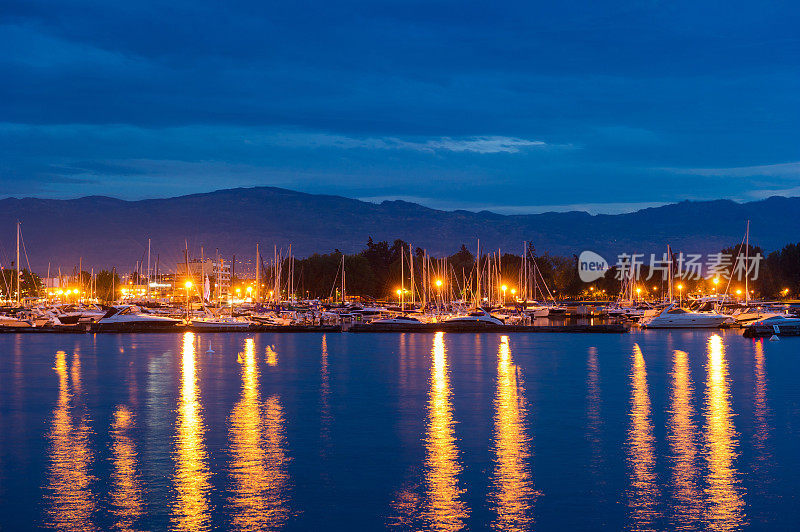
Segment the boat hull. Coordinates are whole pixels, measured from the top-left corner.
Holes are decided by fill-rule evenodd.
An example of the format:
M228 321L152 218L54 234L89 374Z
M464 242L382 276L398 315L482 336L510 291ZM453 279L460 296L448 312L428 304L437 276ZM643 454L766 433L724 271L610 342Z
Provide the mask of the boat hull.
M104 323L100 322L89 325L89 332L167 332L177 330L180 322L164 321L127 321L121 322Z

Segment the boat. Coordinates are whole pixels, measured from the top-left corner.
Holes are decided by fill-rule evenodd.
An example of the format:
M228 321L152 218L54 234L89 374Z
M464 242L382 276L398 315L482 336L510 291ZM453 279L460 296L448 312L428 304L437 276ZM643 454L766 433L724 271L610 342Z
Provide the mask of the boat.
M784 313L772 311L760 306L751 306L749 307L743 307L734 309L731 315L737 323L744 326L767 318L778 316L786 316L786 314Z
M504 322L500 319L494 316L482 309L477 309L468 313L450 318L444 321L444 323L457 323L455 324L464 323L476 324L495 325L504 325Z
M135 305L124 305L113 307L101 318L95 323L90 325L90 332L142 332L171 330L182 322L180 320L167 317L154 315Z
M743 335L746 337L760 337L776 335L780 336L784 335L789 336L795 336L800 335L800 318L796 318L783 315L775 315L756 321L745 327Z
M401 315L391 317L375 320L371 322L372 325L385 326L408 326L423 325L423 322L416 318L409 316Z
M709 312L694 312L686 310L673 303L667 307L656 316L645 318L640 321L640 325L644 328L717 328L727 323L733 323L733 319L728 315Z
M203 330L219 332L222 331L248 330L252 324L250 321L246 321L231 317L200 317L196 318L192 318L189 324L194 330Z
M34 321L30 319L24 319L20 317L14 316L0 315L0 328L24 328L35 327L36 325Z

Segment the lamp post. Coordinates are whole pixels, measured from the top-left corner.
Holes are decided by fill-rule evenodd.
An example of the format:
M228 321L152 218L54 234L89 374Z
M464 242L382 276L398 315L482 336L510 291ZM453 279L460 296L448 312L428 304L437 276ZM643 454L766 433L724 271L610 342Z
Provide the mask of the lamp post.
M185 285L186 289L186 304L187 320L187 324L189 323L190 313L190 290L192 287L192 282L190 281L186 281Z
M683 285L681 284L680 283L677 287L679 291L679 306L682 306L682 295Z
M503 306L505 306L505 302L506 292L508 287L505 284L501 286L501 291L502 289L503 296L502 300Z

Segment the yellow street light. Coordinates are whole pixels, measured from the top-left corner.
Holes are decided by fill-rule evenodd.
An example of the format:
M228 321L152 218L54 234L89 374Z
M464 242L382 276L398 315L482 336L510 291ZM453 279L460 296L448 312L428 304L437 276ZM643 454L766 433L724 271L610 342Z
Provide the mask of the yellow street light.
M719 282L719 278L717 277L716 276L713 280L714 285L717 285Z
M188 290L189 289L193 286L193 283L190 281L186 281L185 286Z
M511 291L512 296L516 294L516 289L512 288Z
M436 281L436 285L437 287L441 287L442 286L442 282L441 279L437 279Z

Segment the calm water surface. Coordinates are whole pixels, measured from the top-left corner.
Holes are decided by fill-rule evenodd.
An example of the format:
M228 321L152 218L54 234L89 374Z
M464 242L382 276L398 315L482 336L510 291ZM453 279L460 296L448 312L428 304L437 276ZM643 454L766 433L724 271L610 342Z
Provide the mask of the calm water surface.
M738 333L649 331L620 335L582 334L302 334L0 335L0 527L10 530L40 527L68 530L116 529L175 530L425 530L712 529L792 529L800 522L800 445L800 339L767 342L744 339Z

